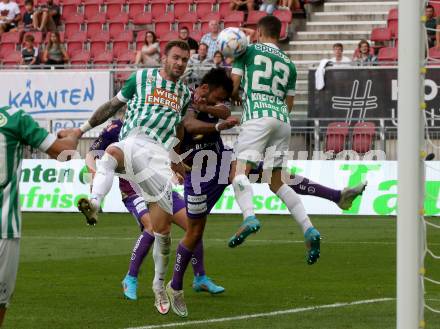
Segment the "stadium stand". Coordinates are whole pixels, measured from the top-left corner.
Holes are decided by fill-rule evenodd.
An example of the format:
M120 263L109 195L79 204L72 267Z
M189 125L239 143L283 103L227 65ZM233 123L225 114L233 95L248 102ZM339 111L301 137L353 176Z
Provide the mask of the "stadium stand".
M349 124L345 122L333 122L328 125L326 134L325 147L325 152L333 152L336 154L344 150L346 145L346 140L349 133Z

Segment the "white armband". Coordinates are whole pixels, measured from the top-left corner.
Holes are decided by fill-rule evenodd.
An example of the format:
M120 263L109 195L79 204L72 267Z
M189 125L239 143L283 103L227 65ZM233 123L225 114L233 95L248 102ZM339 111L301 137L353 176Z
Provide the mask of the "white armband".
M92 129L93 128L90 124L89 121L86 121L86 122L82 124L82 125L79 129L81 130L83 134Z

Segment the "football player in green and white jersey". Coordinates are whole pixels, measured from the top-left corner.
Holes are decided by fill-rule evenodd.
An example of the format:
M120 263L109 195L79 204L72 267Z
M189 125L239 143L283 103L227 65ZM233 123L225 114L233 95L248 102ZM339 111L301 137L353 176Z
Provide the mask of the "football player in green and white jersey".
M234 147L234 161L231 167L231 179L237 201L243 213L244 221L236 233L229 241L229 247L237 247L251 234L257 232L260 228L260 224L254 213L252 188L248 176L252 166L257 164L264 158L265 166L272 168L271 177L268 182L271 189L286 205L293 217L302 228L308 250L307 259L308 265L316 262L320 254L320 234L313 226L298 195L286 183L282 175L283 159L289 149L291 129L289 115L293 107L297 74L295 66L287 55L277 47L281 29L281 23L279 19L273 16L266 16L259 20L257 27L257 34L258 42L249 46L244 54L236 59L233 65L232 76L234 87L233 97L237 100L240 83L244 89L242 122L240 132Z
M23 110L9 107L0 107L0 211L1 215L0 228L0 328L14 289L19 260L19 245L21 234L21 217L19 201L19 185L21 174L21 163L23 156L23 148L27 145L40 150L55 159L63 150L75 150L79 139L73 135L67 135L63 138L58 139L39 126L37 122Z
M170 237L169 233L172 215L172 168L184 174L183 164L170 164L170 150L183 136L183 129L180 124L190 102L191 96L190 89L179 80L185 71L191 50L186 42L177 40L168 42L165 48L161 69L149 68L139 70L131 75L123 87L115 97L98 108L87 122L81 128L73 130L80 136L86 131L103 123L127 103L127 108L118 143L112 144L107 148L102 158L96 162L96 173L90 199L79 199L78 208L86 217L89 224L95 224L100 203L106 194L110 191L116 171L126 174L129 181L136 183L137 190L149 204L150 215L155 237L153 257L155 261L155 277L153 281L156 308L162 315L169 311L170 303L165 291L164 282L170 251Z

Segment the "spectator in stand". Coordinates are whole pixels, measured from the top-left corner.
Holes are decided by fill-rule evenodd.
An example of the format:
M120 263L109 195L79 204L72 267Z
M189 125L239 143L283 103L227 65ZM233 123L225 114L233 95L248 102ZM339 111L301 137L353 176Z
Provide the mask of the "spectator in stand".
M60 7L53 2L53 0L47 0L47 3L39 6L35 12L33 16L33 24L35 29L39 31L43 31L45 32L49 31L54 32L52 31L57 31L57 26L60 20Z
M15 2L11 2L8 0L3 0L0 3L0 35L4 32L15 31L17 30L19 21L20 21L21 17L19 6Z
M26 0L24 4L25 10L24 14L23 15L23 29L26 33L27 32L33 29L33 21L34 7L33 0Z
M278 0L263 0L262 4L260 6L259 10L263 12L265 12L270 15L274 12L275 9L277 9L277 4Z
M437 21L435 17L435 10L433 6L431 5L427 5L425 9L425 13L426 19L425 26L427 29L427 33L429 49L435 45L436 36L436 33L435 28L436 30Z
M21 65L27 65L31 66L39 64L39 48L34 46L34 42L35 40L33 35L29 34L24 37L23 45L21 53L22 57Z
M147 66L156 66L160 65L160 50L159 43L156 36L154 32L148 31L145 35L144 45L142 46L141 50L137 51L135 62L135 64L139 64Z
M48 44L44 52L43 51L43 56L42 60L44 64L49 65L56 65L60 66L68 63L69 59L68 55L64 47L60 41L60 37L58 32L51 32Z
M190 48L190 54L192 55L198 52L198 42L194 39L189 36L189 31L188 27L184 26L179 29L179 33L178 38L181 40L185 41L189 44Z
M343 45L340 43L335 43L333 46L333 50L334 56L330 60L333 64L334 65L342 65L351 63L351 61L349 57L343 56Z
M361 66L366 65L370 65L376 62L377 60L376 56L372 55L370 51L370 45L367 40L364 39L359 42L357 50L354 54L353 57L353 62Z
M189 87L193 89L197 88L199 85L203 76L208 72L210 68L215 67L213 60L207 57L208 49L208 45L204 43L200 43L198 53L191 56L186 70L184 75L182 78Z
M201 43L205 43L208 47L207 58L212 59L217 49L217 38L220 31L219 28L219 22L215 20L211 20L209 23L209 30L210 32L204 35L201 40Z
M216 67L223 67L225 66L224 57L221 51L216 51L213 58L213 62Z
M230 8L231 10L250 11L254 10L254 0L232 0L230 4Z
M208 49L209 49L208 45L202 42L199 46L198 51L198 53L192 55L190 58L188 65L197 65L195 64L202 65L210 65L214 64L212 59L208 57Z
M293 10L293 1L295 0L280 0L280 3L278 7L279 10Z

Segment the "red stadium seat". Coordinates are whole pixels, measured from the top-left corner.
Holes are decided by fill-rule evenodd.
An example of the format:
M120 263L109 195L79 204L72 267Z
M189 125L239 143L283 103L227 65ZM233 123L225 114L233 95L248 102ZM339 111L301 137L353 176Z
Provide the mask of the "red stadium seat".
M172 31L162 36L160 39L161 43L163 41L168 42L172 40L174 40L178 38L178 32Z
M384 47L380 49L378 55L378 60L384 62L394 62L398 60L398 49L394 47Z
M352 148L355 152L363 154L371 150L372 146L373 138L375 136L375 132L376 128L374 123L370 122L357 122L354 127L352 139Z
M101 8L101 4L95 3L91 3L93 4L85 4L84 7L84 15L86 20L89 21L96 18L94 17L100 14L103 14L100 9ZM105 12L104 15L105 17Z
M69 16L73 15L78 13L78 4L72 4L70 5L63 5L62 9L62 13L61 18L64 20L68 20Z
M173 12L169 12L155 19L155 32L158 38L159 38L167 33L171 30L173 22L175 21L174 14Z
M219 12L213 12L201 14L198 12L197 11L197 15L200 21L203 22L208 22L212 20L220 21L221 20L221 16Z
M16 65L21 63L22 57L20 52L19 51L15 51L8 54L3 58L2 62L4 66L11 66Z
M190 36L195 40L199 43L203 35L201 31L192 31L191 33L190 31Z
M128 42L133 42L133 31L131 30L127 30L122 32L117 34L118 35L112 35L110 32L110 37L112 38L113 42L117 42L121 41Z
M119 15L123 12L123 9L122 4L118 3L115 3L111 4L107 4L106 7L106 14L107 18L111 18L115 17Z
M273 13L273 15L279 19L280 19L281 22L290 24L292 20L292 15L291 11L285 10L275 10Z
M326 135L325 148L325 152L332 151L336 154L344 150L345 148L346 139L348 135L349 131L349 127L348 123L342 122L333 122L328 125Z
M113 61L113 53L111 52L103 52L99 54L98 54L94 57L93 62L95 64L111 64Z
M151 24L153 20L152 15L152 14L148 12L144 12L139 14L133 18L133 24L138 25L142 25Z
M98 33L103 31L103 24L99 23L88 23L87 26L87 35L90 39L91 38L93 34L94 35Z
M82 51L73 55L70 60L71 64L76 65L82 65L80 64L87 65L90 60L90 55L88 52Z
M220 0L219 3L219 12L224 13L228 11L230 12L231 11L230 6L230 1L228 0Z
M78 24L75 23L71 24L65 24L64 30L65 36L66 39L70 39L71 36L81 31L81 24Z
M394 20L390 21L388 21L388 27L391 31L392 37L395 39L399 38L398 37L398 21Z
M174 6L174 14L177 20L179 20L179 18L184 16L189 13L190 13L190 5L187 3L175 3Z
M117 57L120 55L125 53L130 50L130 46L129 48L130 43L129 42L121 41L116 41L118 42L113 42L113 46L112 50L115 57Z
M102 5L104 2L104 0L83 0L81 1L85 4L83 5L88 5L97 4Z
M17 46L16 44L8 43L6 44L0 44L0 59L4 58L11 53L17 51Z
M117 4L124 5L126 2L126 0L106 0L104 1L106 5L111 4Z
M230 12L230 14L226 17L223 18L224 26L225 28L230 27L237 27L242 25L244 21L244 12L242 11L233 11L235 12Z
M91 36L90 41L90 49L91 57L93 58L97 56L99 54L103 52L107 51L107 44L108 44L110 40L110 36L109 32L105 31L102 31L98 33Z
M390 21L394 20L398 20L398 10L397 8L393 8L389 10L387 20Z
M436 1L431 1L428 3L434 7L434 17L435 17L439 16L440 12L440 2Z
M124 31L125 27L128 23L129 22L129 18L127 13L120 13L119 15L113 18L108 20L108 22L109 30L112 35L116 35L116 34Z
M81 4L81 0L63 0L61 1L63 8L63 12L64 10L64 6L72 5L79 6Z
M128 9L129 18L132 19L136 17L136 16L145 12L145 4L143 3L130 3ZM151 16L151 13L150 14Z
M82 24L84 21L84 17L82 14L78 13L73 13L68 16L64 18L63 19L65 24Z
M429 49L429 58L434 59L440 59L440 49L439 49L435 47Z
M107 17L106 18L106 13L103 12L99 12L97 13L91 17L86 18L86 20L88 24L93 23L97 23L102 24L106 23Z
M119 54L116 59L116 62L119 64L130 64L135 62L135 53L132 51L127 51L127 52Z
M43 33L41 32L26 32L23 37L23 39L24 39L26 35L33 35L34 39L34 43L37 45L41 44L43 41Z
M193 0L173 0L173 3L176 4L184 3L188 4L192 4L193 2Z
M84 47L83 46L87 39L87 35L86 32L82 31L78 31L68 38L67 49L69 56L71 56L75 53L82 51Z
M212 3L197 3L196 6L196 12L199 18L209 14L213 12L213 7Z
M178 20L179 24L179 29L183 26L184 26L188 27L189 31L194 30L194 26L197 22L198 21L197 14L192 12L190 12L185 15L181 17Z
M247 19L246 24L249 25L255 26L261 18L267 16L267 14L266 12L254 11L249 11Z
M374 28L371 33L371 37L370 38L372 42L383 42L390 41L392 38L392 34L390 29L388 28Z
M21 32L6 32L1 34L1 44L9 43L12 44L19 44L21 40Z
M152 14L154 19L155 19L163 15L167 12L168 2L164 2L166 3L151 3L150 6L150 11Z

